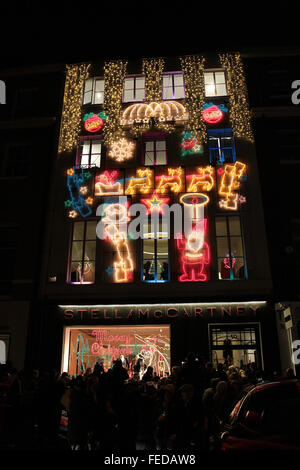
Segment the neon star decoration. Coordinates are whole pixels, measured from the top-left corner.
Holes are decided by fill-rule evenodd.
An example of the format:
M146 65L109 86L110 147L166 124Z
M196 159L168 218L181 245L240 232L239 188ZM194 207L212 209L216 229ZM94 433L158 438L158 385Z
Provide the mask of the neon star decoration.
M191 180L187 188L187 192L209 191L213 188L215 184L214 173L214 168L211 166L208 166L204 167L198 167L197 170L197 174L190 175L186 178Z
M158 176L159 182L157 186L157 192L162 193L170 192L171 191L177 193L181 191L183 186L184 171L183 168L179 167L177 168L168 168L168 175L164 175Z
M153 188L153 170L149 168L141 168L136 170L136 177L132 177L129 179L129 183L126 189L125 194L131 194L141 193L145 194L150 192Z
M106 170L102 173L96 177L95 190L95 196L110 195L122 195L124 190L123 182L120 178L120 172L117 170Z
M122 137L118 140L112 142L109 147L108 156L114 160L118 162L124 162L124 161L132 159L134 155L135 146L134 142Z
M108 238L114 246L117 253L117 259L114 263L114 282L119 283L133 281L133 271L134 273L133 263L127 237L127 231L122 230L125 223L127 228L127 223L129 219L126 206L119 203L111 203L113 204L108 204L104 210L104 216L101 221L105 223L104 230Z
M147 214L151 214L152 212L163 213L163 209L161 205L166 204L169 202L169 198L159 198L156 192L154 192L151 197L152 198L145 199L141 199L141 202L147 206L148 210Z
M242 177L246 170L246 165L238 161L233 164L227 164L225 165L218 191L219 195L223 197L219 202L219 207L230 210L237 210L240 195L236 192L240 187L240 182ZM242 199L241 203L246 201Z

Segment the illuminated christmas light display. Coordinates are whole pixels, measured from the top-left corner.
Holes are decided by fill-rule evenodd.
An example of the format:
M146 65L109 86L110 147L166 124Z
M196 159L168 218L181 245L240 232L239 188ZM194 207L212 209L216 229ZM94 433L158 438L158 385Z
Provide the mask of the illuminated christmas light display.
M110 195L122 195L124 190L123 181L118 179L120 176L120 172L117 170L106 170L102 173L96 177L95 190L95 196Z
M153 101L157 101L161 100L162 94L162 73L164 69L164 59L160 58L154 58L150 59L144 59L142 65L142 72L145 76L145 91L146 101L150 102Z
M129 179L129 183L126 189L125 194L136 194L137 192L144 193L149 193L153 188L153 176L154 172L152 169L148 168L141 168L136 170L136 177L132 177Z
M84 128L89 132L96 132L102 129L107 119L107 116L102 112L98 113L100 114L89 113L84 115L83 122L84 120Z
M152 212L163 213L162 206L163 204L167 204L169 202L169 198L159 198L155 191L150 198L146 199L141 199L141 202L147 206L148 210L147 214L151 214Z
M116 141L112 141L109 146L108 155L111 158L118 162L122 162L130 159L134 157L135 143L123 137Z
M73 218L78 215L77 213L79 213L81 217L87 217L92 214L92 209L88 206L94 203L91 197L84 199L81 192L82 185L91 177L91 172L84 172L82 168L76 173L76 169L75 168L67 170L68 177L67 178L67 186L71 200L65 201L65 207L73 207L74 211L69 212L69 217ZM75 211L77 215L74 215ZM84 188L87 186L83 186Z
M108 118L106 124L103 129L104 139L105 145L109 145L112 141L115 141L124 136L120 123L120 116L122 109L122 100L124 77L125 79L127 65L127 61L118 60L114 61L105 62L104 71L105 88L104 99L104 110L105 114Z
M155 177L159 180L159 182L157 186L157 192L165 193L171 191L177 193L181 191L183 186L184 171L183 168L180 167L176 168L168 168L168 175L163 175Z
M211 166L204 167L197 167L197 174L194 174L187 176L187 179L191 179L191 180L187 188L187 192L192 192L209 191L213 188L215 183L214 174L214 168Z
M203 113L202 111L203 120L208 123L211 124L216 124L220 122L223 119L224 115L228 110L223 104L217 105L213 103L206 103L203 107Z
M235 192L240 188L240 181L246 169L246 165L238 161L233 164L227 164L224 166L224 170L219 187L219 195L224 197L219 202L219 207L232 210L237 210L239 198L239 194ZM245 203L245 198L241 200Z
M184 157L189 155L202 154L204 153L203 145L200 145L196 137L190 132L187 131L183 133L183 134L180 145L181 149L181 156Z
M104 210L104 216L101 221L105 223L104 230L108 238L115 247L117 254L117 261L114 262L114 282L118 283L125 282L129 282L133 280L133 270L134 272L133 263L127 238L127 231L121 230L121 224L123 226L130 220L125 205L117 203L108 204Z
M229 116L235 137L239 137L254 143L254 139L251 124L251 113L249 107L246 83L242 60L239 53L231 54L219 54L220 63L226 72L227 81L226 81L229 97Z
M88 76L88 72L91 64L82 64L78 65L66 66L66 77L64 94L63 107L61 122L58 150L59 153L72 151L77 146L77 139L80 131L81 115L81 110L83 90L85 80Z
M175 101L159 101L157 102L143 103L139 103L131 105L124 110L121 120L121 125L131 125L137 123L142 123L146 124L149 123L151 118L156 118L159 122L170 121L174 121L180 123L188 119L188 115L185 108L182 104Z
M205 59L201 56L185 56L180 58L182 70L184 74L185 92L186 99L185 100L189 115L189 119L185 126L186 131L191 132L196 138L200 146L201 145L207 142L207 137L206 126L203 120L202 114L203 106L205 102L204 70Z

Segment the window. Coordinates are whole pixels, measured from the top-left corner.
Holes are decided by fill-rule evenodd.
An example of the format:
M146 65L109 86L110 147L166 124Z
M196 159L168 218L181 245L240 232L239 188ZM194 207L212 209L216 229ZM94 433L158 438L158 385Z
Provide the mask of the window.
M88 78L85 82L83 101L83 105L88 104L103 104L104 100L104 79L96 78Z
M145 99L145 77L143 76L138 76L134 77L129 77L125 78L124 83L123 98L123 102L142 101L146 100Z
M143 264L142 280L148 282L164 282L169 281L169 267L168 234L169 232L167 222L163 222L162 220L152 216L152 224L148 218L144 224L143 235Z
M32 145L29 143L9 143L6 150L6 155L4 163L3 172L3 176L8 177L25 177L30 175L32 168Z
M100 140L89 139L87 140L82 140L80 143L79 152L77 156L77 165L81 165L83 167L101 167L101 150L102 146Z
M159 139L147 140L144 141L144 166L153 165L163 165L167 164L167 159L166 140L163 138L157 138Z
M216 234L218 269L218 278L231 280L242 279L247 279L247 271L244 253L243 241L242 239L240 217L238 216L217 216L215 220Z
M0 364L6 364L8 359L9 342L10 338L9 334L0 334Z
M209 154L210 164L217 164L222 165L228 163L232 163L236 161L236 156L235 147L232 129L208 129L208 140Z
M96 229L97 221L89 221L85 222L75 222L73 226L69 275L69 283L74 284L90 284L94 283L95 277L96 242Z
M184 82L183 78L183 74L184 73L181 72L177 73L167 74L163 74L163 99L178 99L185 98Z
M224 71L209 71L204 73L205 96L209 97L214 96L223 96L227 95L226 88L225 74Z

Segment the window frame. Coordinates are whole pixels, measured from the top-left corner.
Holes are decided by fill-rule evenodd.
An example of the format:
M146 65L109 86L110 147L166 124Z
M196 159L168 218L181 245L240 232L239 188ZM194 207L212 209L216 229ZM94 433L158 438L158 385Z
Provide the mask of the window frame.
M5 357L6 362L3 364L7 364L8 360L9 362L10 350L11 338L11 334L6 332L1 332L0 330L0 341L3 341L5 345L5 351L6 359ZM2 364L1 361L0 364Z
M231 214L224 214L218 214L214 216L215 241L215 245L217 266L217 275L218 281L244 281L248 280L248 274L246 258L246 254L241 217L239 213ZM243 259L244 263L244 277L240 278L234 276L233 268L232 263L232 256L231 239L234 238L240 238L242 247L243 256L235 256L236 259ZM229 260L230 264L230 278L219 278L219 260L224 259L224 256L218 256L218 245L217 240L223 238L227 238ZM230 226L229 219L234 217L238 217L240 225L240 235L230 235ZM226 235L217 235L216 224L216 220L219 218L226 218Z
M101 168L102 160L102 153L103 149L102 140L102 135L96 135L92 136L80 136L78 142L76 156L76 167L79 168L82 166L81 160L82 158L82 154L81 147L83 146L84 142L90 142L89 161L88 166L84 165L84 168ZM100 166L96 166L95 164L91 164L91 158L92 154L91 153L92 145L93 141L98 141L101 143L100 158Z
M142 165L146 167L157 166L163 166L168 165L168 161L167 142L166 133L146 133L148 134L143 134L142 141L143 148L142 157ZM157 164L156 162L157 158L157 153L160 151L156 149L156 142L158 142L159 141L164 141L165 143L165 161L166 162ZM153 156L154 155L153 163L147 165L145 161L146 157L146 143L148 142L153 142L154 144Z
M221 68L217 68L213 69L205 69L204 72L204 88L205 98L213 98L226 97L228 96L227 81L226 73L225 69ZM224 81L226 94L217 94L216 91L216 80L215 73L217 73L218 72L223 72L224 76ZM206 92L205 76L206 73L213 73L214 83L215 94L213 95L209 94L209 96Z
M208 139L209 161L211 165L218 164L216 165L221 165L229 163L236 163L236 153L234 136L232 128L223 128L221 129L207 129ZM232 145L227 147L222 146L214 147L210 146L210 142L211 138L218 139L220 144L222 138L229 138L229 136L232 140ZM227 161L225 156L223 150L232 149L232 161ZM212 154L212 150L217 150L221 159L222 160L216 161L214 160ZM223 132L223 135L220 134ZM216 134L216 136L213 135Z
M67 279L67 285L91 285L95 284L96 280L96 271L97 249L97 237L95 232L95 239L86 239L87 229L87 224L90 222L97 222L95 218L87 220L80 220L72 222L72 227L70 233L69 254L68 258ZM84 282L83 279L84 274L83 269L80 275L80 281L78 282L71 280L72 269L71 268L74 261L82 264L84 270L85 258L85 251L86 243L90 241L95 241L95 259L91 260L94 264L94 280L92 281ZM73 262L72 258L73 242L83 242L81 261L74 260ZM73 240L75 224L77 223L83 223L84 225L83 238L79 240Z
M170 255L169 236L165 237L161 237L157 236L157 231L159 234L159 228L161 227L163 228L162 224L162 220L159 216L156 220L158 220L158 230L155 231L153 238L148 237L144 237L144 232L143 235L142 240L141 263L141 278L142 282L149 283L156 283L154 284L161 283L170 282ZM144 279L144 240L149 240L149 239L154 241L154 264L155 262L154 271L154 280L148 280ZM168 261L168 278L164 280L158 280L158 253L157 240L167 240L168 246L167 263ZM151 225L151 215L146 217L149 228L149 222ZM142 226L145 227L145 219Z
M178 100L185 99L186 96L185 89L184 75L183 71L177 71L173 72L163 72L162 75L162 100ZM163 78L166 76L171 76L172 78L172 86L167 86L169 87L164 86L163 82ZM183 85L177 86L176 86L174 82L174 77L176 76L182 76L183 81ZM167 88L172 88L172 98L164 98L164 90ZM179 98L175 96L175 90L176 88L180 88L182 86L183 88L183 96Z
M145 75L141 74L138 74L134 75L129 75L125 76L123 84L122 97L122 103L141 103L146 101L146 94L145 79ZM134 99L125 101L125 80L127 79L133 79L133 93ZM144 88L137 88L136 85L136 79L138 78L144 78ZM136 97L136 91L139 90L144 90L144 98L141 100L137 100Z
M104 77L98 76L96 77L90 77L85 80L84 84L82 100L82 106L93 105L103 105L104 101L105 89L105 82ZM98 103L95 102L96 84L97 81L103 81L104 85L103 90L103 101L99 103L97 102ZM92 79L93 81L92 85L92 89L89 91L85 92L86 84L87 80L89 80ZM86 93L89 93L91 90L91 94L92 92L91 100L87 102L84 102Z

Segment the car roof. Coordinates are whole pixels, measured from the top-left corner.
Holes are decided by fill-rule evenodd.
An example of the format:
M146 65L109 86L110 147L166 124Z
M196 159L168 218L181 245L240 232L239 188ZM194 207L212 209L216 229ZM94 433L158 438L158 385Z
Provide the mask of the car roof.
M288 385L289 384L294 384L300 392L300 380L298 379L277 379L279 380L266 382L258 385L254 385L253 388L252 388L247 391L253 393L272 388L275 388Z

